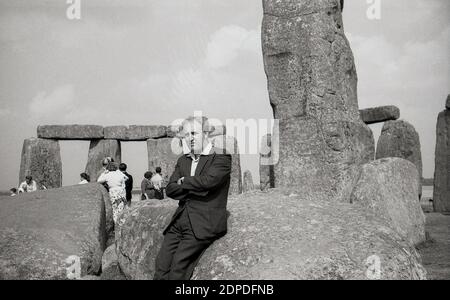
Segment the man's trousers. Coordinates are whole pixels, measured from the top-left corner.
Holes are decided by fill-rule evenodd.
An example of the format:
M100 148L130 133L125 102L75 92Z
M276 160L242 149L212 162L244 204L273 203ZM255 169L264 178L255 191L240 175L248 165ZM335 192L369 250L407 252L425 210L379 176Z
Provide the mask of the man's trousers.
M195 238L189 219L189 217L186 209L184 209L178 216L165 235L163 243L156 259L154 280L189 280L198 261L203 253L214 240L199 240Z

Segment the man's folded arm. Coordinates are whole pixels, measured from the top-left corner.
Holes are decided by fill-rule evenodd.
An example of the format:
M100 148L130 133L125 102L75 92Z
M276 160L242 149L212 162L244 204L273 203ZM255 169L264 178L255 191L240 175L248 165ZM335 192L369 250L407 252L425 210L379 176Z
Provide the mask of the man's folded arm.
M230 176L231 170L231 155L223 155L217 154L214 159L210 167L207 169L205 174L198 176L191 176L185 177L182 185L180 186L184 189L194 192L203 192L208 191L214 189L219 186Z
M182 178L179 165L179 161L177 161L177 163L175 167L175 169L169 180L169 182L166 187L166 195L171 198L177 200L184 200L188 193L188 191L183 189L181 185L177 184L178 179Z

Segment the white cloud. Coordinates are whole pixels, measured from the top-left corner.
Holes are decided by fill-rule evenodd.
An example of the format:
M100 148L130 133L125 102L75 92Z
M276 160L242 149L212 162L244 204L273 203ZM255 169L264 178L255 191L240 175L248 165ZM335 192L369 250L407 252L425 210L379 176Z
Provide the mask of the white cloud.
M43 92L39 92L31 101L29 107L29 111L32 117L38 119L51 119L59 119L63 116L68 114L75 109L75 101L74 103L75 94L73 85L65 85L55 88L51 93Z
M233 25L229 25L224 27L223 27L214 33L211 37L207 46L205 63L209 67L214 69L223 67L229 64L239 56L240 51L248 51L256 53L261 53L260 40L260 33L255 30L247 30L239 26Z

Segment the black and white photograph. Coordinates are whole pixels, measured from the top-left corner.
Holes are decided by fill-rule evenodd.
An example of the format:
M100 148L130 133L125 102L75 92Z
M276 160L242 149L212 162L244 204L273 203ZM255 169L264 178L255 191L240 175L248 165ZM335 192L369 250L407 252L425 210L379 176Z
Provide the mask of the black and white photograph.
M0 0L0 280L139 280L152 281L151 290L163 289L166 295L207 297L233 295L252 296L277 296L286 292L279 282L307 280L450 280L450 0Z

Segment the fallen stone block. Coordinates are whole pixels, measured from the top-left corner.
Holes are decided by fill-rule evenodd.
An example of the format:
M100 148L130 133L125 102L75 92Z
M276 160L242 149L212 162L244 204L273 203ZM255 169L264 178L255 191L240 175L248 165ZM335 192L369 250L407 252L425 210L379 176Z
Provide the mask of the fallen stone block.
M98 275L101 269L101 259L105 249L108 235L106 224L113 221L107 219L106 208L110 203L106 190L100 184L88 184L86 185L79 185L19 195L2 200L2 208L0 212L0 279L79 279L87 275Z
M216 241L206 250L194 272L193 279L206 280L216 279L221 280L354 279L426 279L426 273L421 264L421 259L415 248L385 222L370 210L348 203L329 202L300 195L286 196L277 188L267 191L229 197L228 208L230 215L228 222L228 233L222 238ZM163 240L162 231L170 221L177 206L174 200L140 202L122 215L123 224L116 233L117 251L120 267L128 279L153 279L155 259Z
M362 172L351 198L351 202L373 210L376 215L385 219L390 225L395 230L413 245L416 245L425 241L425 216L422 210L420 203L417 199L418 181L417 182L418 171L414 164L404 159L398 158L385 158L363 165Z

